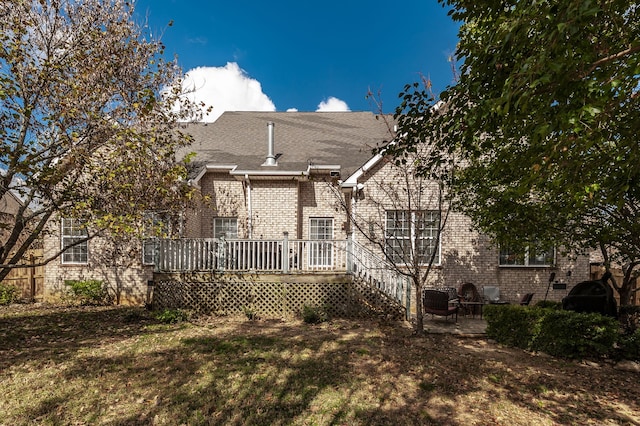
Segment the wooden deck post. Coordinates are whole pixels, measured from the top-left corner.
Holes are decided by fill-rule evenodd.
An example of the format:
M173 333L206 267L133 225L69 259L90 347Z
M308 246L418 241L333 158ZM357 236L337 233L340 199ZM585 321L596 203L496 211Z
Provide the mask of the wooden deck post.
M30 265L28 268L28 277L30 289L30 299L31 303L35 302L36 292L36 288L35 265L34 267L35 262L35 258L33 254L30 254L29 261Z
M353 273L353 264L354 266L353 257L353 232L349 231L347 235L346 256L346 269L348 274Z
M288 274L290 265L289 266L290 259L289 254L289 250L288 231L284 231L283 234L282 258L282 271L284 274Z

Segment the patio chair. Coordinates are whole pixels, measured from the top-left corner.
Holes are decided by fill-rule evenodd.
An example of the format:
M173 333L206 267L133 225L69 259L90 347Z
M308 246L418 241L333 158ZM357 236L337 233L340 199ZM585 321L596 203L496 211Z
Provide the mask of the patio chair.
M484 286L483 291L484 301L491 304L507 304L508 302L501 299L500 288L496 286Z
M449 293L445 291L426 289L423 293L423 308L424 312L432 315L445 316L445 320L448 320L448 317L455 315L455 319L457 323L457 313L459 308L458 305L450 305Z
M520 301L520 305L523 306L528 306L530 303L534 295L534 293L528 293L524 295L523 295Z
M424 290L435 290L444 292L448 293L449 301L454 301L458 299L458 292L456 288L454 287L439 286L433 287L429 286L431 287L425 287Z
M467 282L459 286L458 293L458 298L463 301L472 302L478 302L482 300L478 291L476 287L473 283Z
M458 293L458 297L460 304L464 310L465 315L470 314L475 316L475 314L480 313L482 308L479 304L483 303L483 299L478 291L476 287L473 283L467 282L459 286Z

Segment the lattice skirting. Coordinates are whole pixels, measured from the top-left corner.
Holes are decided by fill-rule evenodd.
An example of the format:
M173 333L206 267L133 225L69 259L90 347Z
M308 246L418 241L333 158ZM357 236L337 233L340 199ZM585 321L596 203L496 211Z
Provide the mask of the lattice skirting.
M247 309L263 318L279 318L299 316L304 305L323 307L331 317L362 317L381 316L399 320L404 318L404 309L380 292L367 286L361 282L346 280L342 282L283 282L239 281L195 282L171 280L159 280L153 286L152 309L186 309L201 313L225 315L243 314Z

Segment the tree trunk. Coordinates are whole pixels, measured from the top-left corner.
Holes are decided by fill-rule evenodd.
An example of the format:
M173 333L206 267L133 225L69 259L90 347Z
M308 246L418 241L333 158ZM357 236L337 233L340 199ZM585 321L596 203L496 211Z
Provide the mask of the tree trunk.
M414 279L415 288L416 288L415 294L416 310L416 325L415 330L417 334L421 334L424 332L423 317L422 294L422 286Z
M636 283L636 278L634 273L634 269L639 265L640 265L640 261L634 261L627 265L623 270L624 276L623 274L622 282L620 286L616 285L615 279L611 278L611 281L619 296L619 305L622 306L631 305ZM607 267L607 271L609 270Z
M631 304L631 299L633 287L634 279L629 279L625 276L623 280L622 285L617 289L619 296L620 302L620 306L625 306Z

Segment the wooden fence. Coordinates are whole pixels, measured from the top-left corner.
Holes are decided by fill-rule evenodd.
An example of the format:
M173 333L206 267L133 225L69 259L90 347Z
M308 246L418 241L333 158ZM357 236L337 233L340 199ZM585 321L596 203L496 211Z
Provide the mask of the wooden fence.
M1 283L11 285L18 289L19 296L22 300L33 301L37 301L42 298L44 290L44 266L29 266L40 262L43 256L42 249L29 250L21 263L25 267L17 267L12 269Z

